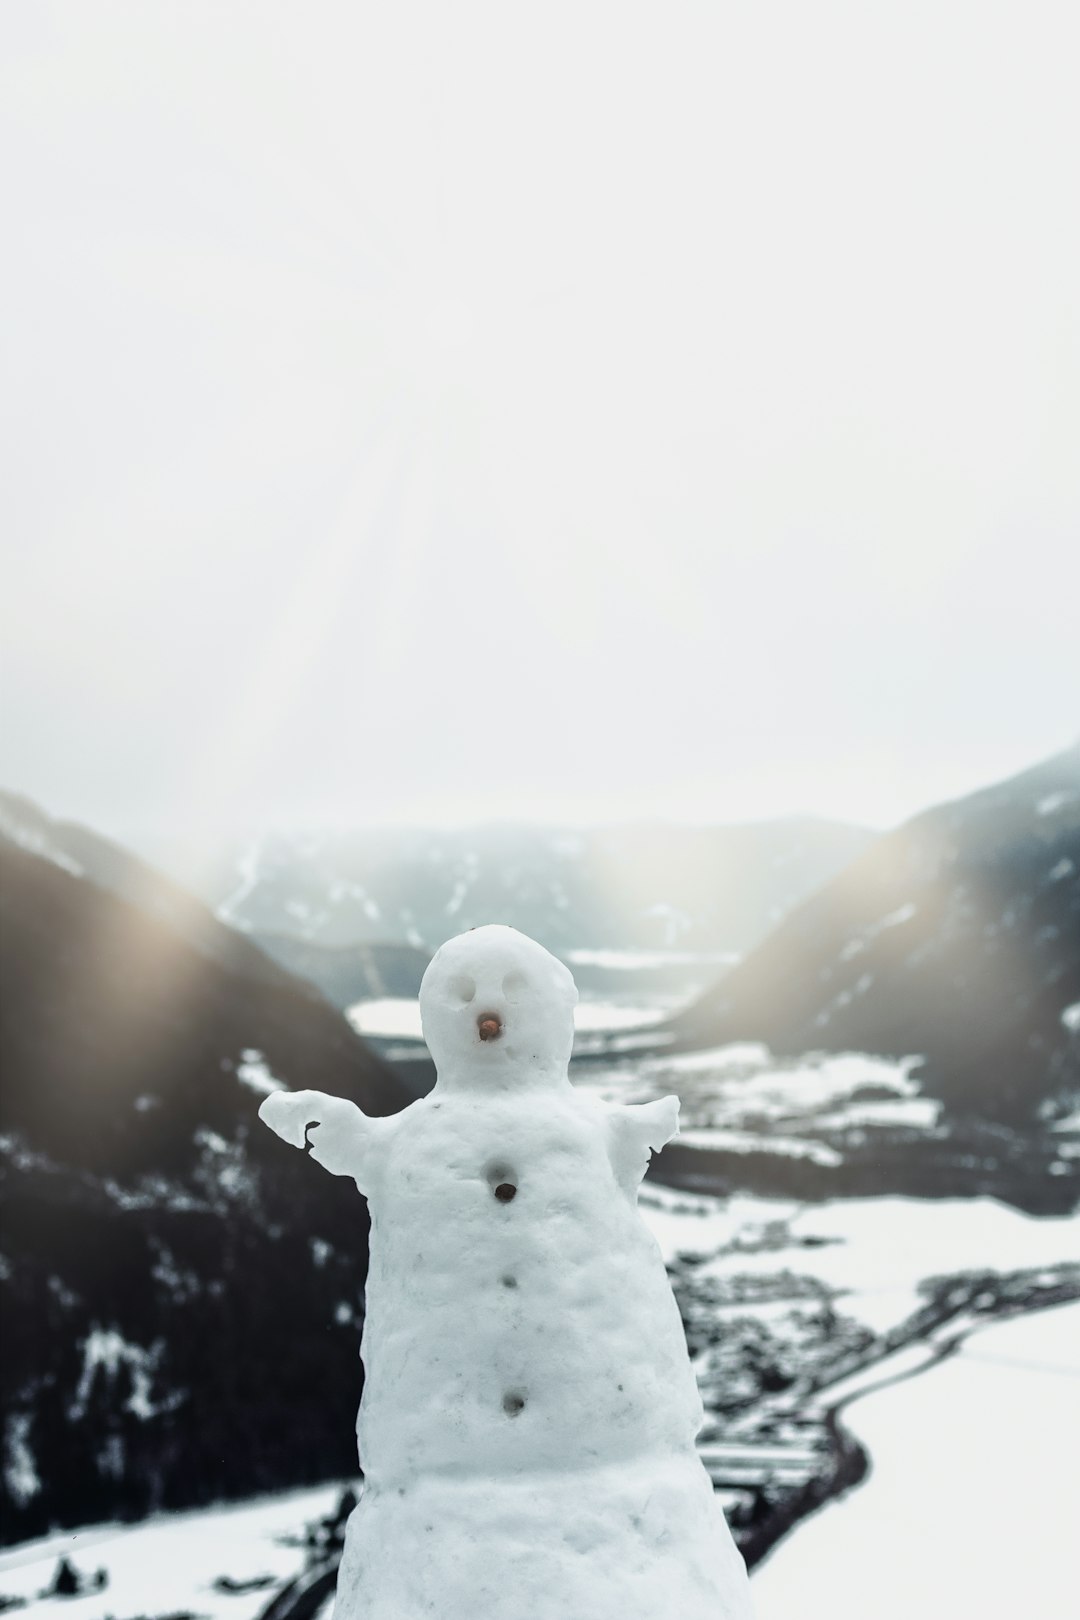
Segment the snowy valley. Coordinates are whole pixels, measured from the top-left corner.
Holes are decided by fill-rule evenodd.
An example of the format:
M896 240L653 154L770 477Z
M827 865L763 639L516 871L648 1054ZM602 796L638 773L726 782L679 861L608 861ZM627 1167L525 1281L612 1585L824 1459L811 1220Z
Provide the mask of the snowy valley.
M1063 1620L1068 1610L1053 1598L1071 1589L1071 1540L1065 1531L1068 1435L1078 1433L1080 1216L1039 1220L988 1200L928 1201L888 1198L807 1205L748 1197L689 1197L652 1185L643 1191L639 1206L671 1269L711 1418L700 1445L739 1541L756 1563L753 1585L760 1620L806 1612L806 1591L829 1592L829 1614L865 1614L865 1560L844 1557L853 1535L881 1561L895 1557L895 1524L906 1518L933 1529L934 1558L903 1564L903 1579L876 1592L874 1613L898 1620L916 1604L933 1612L1005 1616L1015 1611L1016 1588L972 1554L990 1524L1036 1550L1038 1577L1024 1576L1049 1620ZM325 1526L356 1477L344 1475L337 1483L213 1510L159 1515L141 1525L93 1524L0 1552L0 1599L36 1620L186 1613L214 1620L254 1620L285 1593L288 1613L299 1614L334 1550ZM63 1556L80 1572L106 1571L108 1586L74 1597L44 1596Z
M573 1084L606 1099L636 1102L678 1093L682 1133L655 1157L639 1206L665 1257L709 1419L699 1446L754 1575L761 1620L808 1613L799 1595L829 1568L829 1614L866 1612L836 1573L848 1535L889 1559L889 1523L905 1499L918 1526L949 1520L921 1589L911 1571L877 1595L874 1613L1014 1613L1015 1588L969 1566L974 1540L1007 1498L1013 1534L1038 1551L1041 1613L1053 1618L1069 1541L1046 1512L1066 1449L1080 1437L1076 1319L1080 1287L1080 758L1076 749L1012 781L926 815L787 888L761 880L737 930L718 929L722 888L678 931L644 915L619 934L628 901L600 916L519 884L493 901L482 874L455 905L456 878L441 878L420 933L380 894L394 934L312 926L300 878L253 867L211 906L127 851L6 795L0 829L4 915L3 1286L5 1297L3 1531L0 1602L43 1618L65 1612L91 1620L227 1615L308 1620L324 1599L329 1531L305 1535L357 1481L348 1437L359 1389L366 1227L353 1194L257 1130L254 1111L268 1091L315 1086L393 1114L431 1086L414 996L431 948L490 902L523 927L538 915L580 984ZM85 1575L106 1569L106 1587L45 1596L63 1554ZM587 880L580 850L572 860L582 892L611 886L611 855ZM686 875L658 884L649 887L689 916Z

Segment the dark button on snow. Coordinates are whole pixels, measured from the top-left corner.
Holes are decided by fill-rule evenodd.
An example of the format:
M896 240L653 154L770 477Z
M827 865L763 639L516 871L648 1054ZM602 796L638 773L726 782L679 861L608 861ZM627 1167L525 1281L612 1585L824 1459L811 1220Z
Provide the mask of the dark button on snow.
M517 1187L510 1183L502 1182L496 1186L494 1190L496 1198L500 1201L506 1203L510 1202L516 1195Z
M487 1042L498 1038L502 1031L502 1021L496 1014L482 1014L478 1020L478 1033L481 1040Z
M510 1416L515 1416L523 1410L525 1403L525 1398L523 1394L516 1392L509 1392L503 1396L503 1410Z

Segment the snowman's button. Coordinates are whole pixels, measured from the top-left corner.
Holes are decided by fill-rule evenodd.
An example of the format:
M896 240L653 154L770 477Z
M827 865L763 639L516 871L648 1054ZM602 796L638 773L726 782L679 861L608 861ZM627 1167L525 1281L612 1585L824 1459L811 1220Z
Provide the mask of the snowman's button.
M494 1189L495 1197L503 1203L507 1203L513 1200L517 1192L517 1188L513 1184L505 1182L501 1182Z
M504 1395L502 1404L504 1412L511 1417L518 1415L523 1409L526 1403L524 1394L518 1391L510 1391Z

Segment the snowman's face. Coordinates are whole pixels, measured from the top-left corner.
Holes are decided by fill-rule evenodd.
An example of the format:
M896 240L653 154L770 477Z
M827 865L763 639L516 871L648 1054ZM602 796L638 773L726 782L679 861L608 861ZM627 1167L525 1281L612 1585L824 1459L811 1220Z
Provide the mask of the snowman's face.
M445 943L430 962L420 987L420 1006L424 1035L442 1080L510 1080L516 1070L525 1076L554 1070L565 1074L573 1039L573 1009L578 997L571 974L562 963L531 939L508 926L492 925L471 930Z

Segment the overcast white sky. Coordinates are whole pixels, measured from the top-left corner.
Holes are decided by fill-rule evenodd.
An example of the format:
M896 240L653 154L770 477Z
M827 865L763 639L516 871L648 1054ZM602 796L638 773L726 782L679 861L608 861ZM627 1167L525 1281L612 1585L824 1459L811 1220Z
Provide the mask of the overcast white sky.
M884 824L1060 749L1080 732L1080 263L1076 6L1035 1L602 4L311 4L7 0L0 13L0 116L5 564L4 783L117 836L250 824L668 816L727 820L807 811Z

